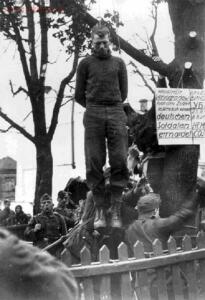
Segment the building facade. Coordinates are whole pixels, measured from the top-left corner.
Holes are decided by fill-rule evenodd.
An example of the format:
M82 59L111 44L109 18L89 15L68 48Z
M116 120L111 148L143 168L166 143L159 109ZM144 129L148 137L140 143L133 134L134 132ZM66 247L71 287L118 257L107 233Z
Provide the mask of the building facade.
M8 156L1 159L0 160L0 200L1 202L6 199L10 199L11 201L15 201L15 193L16 181L17 165L16 161L10 157L9 158Z

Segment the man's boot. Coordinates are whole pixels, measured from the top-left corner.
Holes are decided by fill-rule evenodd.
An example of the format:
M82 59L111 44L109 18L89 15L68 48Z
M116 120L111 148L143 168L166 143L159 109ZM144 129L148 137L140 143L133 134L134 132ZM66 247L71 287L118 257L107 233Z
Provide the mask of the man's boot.
M106 221L103 208L99 207L96 207L94 222L94 229L105 228L106 226Z
M113 228L120 228L122 227L121 212L121 202L118 201L116 202L112 205L111 217L111 221L110 226Z

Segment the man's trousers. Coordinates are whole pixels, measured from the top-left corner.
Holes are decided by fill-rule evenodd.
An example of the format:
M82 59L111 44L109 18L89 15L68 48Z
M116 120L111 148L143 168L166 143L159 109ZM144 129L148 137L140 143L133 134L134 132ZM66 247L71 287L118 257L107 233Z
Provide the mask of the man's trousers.
M105 183L103 168L106 162L106 155L108 151L109 162L111 169L110 180L111 194L116 199L120 197L124 187L126 187L128 180L127 158L128 144L128 140L126 123L127 119L126 115L123 109L122 103L114 105L88 105L84 114L84 119L83 121L85 129L85 148L86 170L86 176L88 185L93 193L96 206L103 206L104 199Z

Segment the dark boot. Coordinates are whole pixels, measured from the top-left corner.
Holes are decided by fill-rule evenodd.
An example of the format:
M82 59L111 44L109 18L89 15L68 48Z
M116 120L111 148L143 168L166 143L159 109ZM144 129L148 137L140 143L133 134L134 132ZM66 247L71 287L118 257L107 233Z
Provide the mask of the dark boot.
M121 212L121 202L117 201L119 202L115 202L112 206L111 215L111 221L110 226L113 228L120 228L122 227Z
M96 208L94 222L94 229L103 228L107 227L106 226L106 221L103 208L97 207Z

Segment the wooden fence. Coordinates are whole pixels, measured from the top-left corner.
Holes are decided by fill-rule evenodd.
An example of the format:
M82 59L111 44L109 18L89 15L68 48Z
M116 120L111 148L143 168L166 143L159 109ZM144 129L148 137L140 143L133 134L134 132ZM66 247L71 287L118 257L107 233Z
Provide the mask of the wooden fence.
M196 238L196 248L192 247L191 238L187 235L183 238L181 247L177 248L175 239L171 236L167 244L168 251L163 251L161 241L155 240L153 244L153 253L145 253L144 248L142 243L138 241L133 248L134 257L128 258L127 246L122 242L118 248L118 260L111 260L108 248L104 245L99 252L99 262L91 262L91 255L89 249L84 247L81 252L81 265L71 265L69 253L66 250L63 255L63 261L69 265L73 274L79 283L80 293L80 299L91 300L97 299L104 300L128 300L132 299L147 300L151 299L170 300L187 299L192 300L201 299L205 300L205 236L204 232L199 232Z

